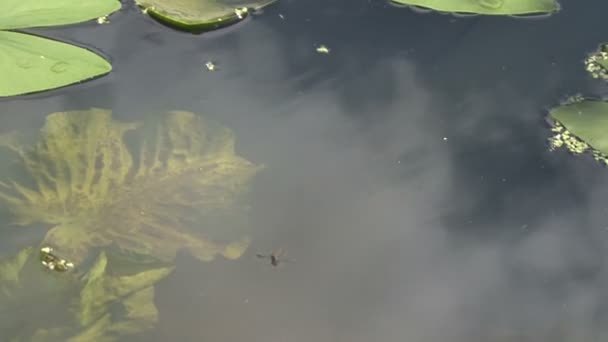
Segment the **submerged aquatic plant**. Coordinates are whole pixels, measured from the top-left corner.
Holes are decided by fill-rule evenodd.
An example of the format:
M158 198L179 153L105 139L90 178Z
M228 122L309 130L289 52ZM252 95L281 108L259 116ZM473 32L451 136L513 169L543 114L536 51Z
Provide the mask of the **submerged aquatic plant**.
M212 260L217 253L234 260L243 253L249 241L245 231L247 208L243 199L251 177L261 168L235 155L233 134L227 128L189 112L173 112L140 122L119 122L112 119L111 112L99 108L86 111L60 112L49 115L37 141L32 143L14 132L0 136L0 145L16 153L18 164L31 180L1 182L0 200L13 215L14 223L23 226L38 222L52 225L42 243L45 247L38 254L34 247L25 248L14 257L0 261L0 308L5 314L0 322L3 339L11 341L110 341L151 328L158 321L158 312L154 302L154 284L171 273L176 252L183 248L201 260ZM22 310L36 306L35 312Z
M0 261L0 309L3 313L0 325L3 340L16 342L37 341L115 341L122 337L149 329L158 321L158 311L154 302L154 284L171 273L172 267L163 267L119 275L108 263L108 258L104 252L99 253L87 273L79 275L66 273L62 274L53 272L41 266L37 253L33 246L22 250L16 256Z
M50 1L32 0L1 0L0 5L0 76L0 97L17 95L47 90L65 86L109 73L112 67L105 59L86 49L33 35L5 30L10 30L71 24L86 21L112 13L122 7L118 0L54 0Z
M144 12L159 21L169 25L178 29L197 33L225 27L233 24L242 20L249 14L249 10L258 10L276 1L277 0L135 0L138 6L142 8Z
M444 12L480 14L483 15L523 15L552 13L559 10L559 5L556 0L391 0L392 2L403 5L416 6Z
M234 149L234 136L230 130L192 113L175 111L141 123L115 121L108 110L93 109L88 111L59 112L48 116L39 141L33 144L24 144L14 135L6 136L0 143L17 153L24 172L31 176L31 184L14 181L4 181L0 199L13 215L17 225L45 223L53 226L47 233L42 244L57 247L65 257L77 265L95 248L116 248L122 253L170 263L181 248L200 260L210 261L218 254L230 259L237 259L248 246L249 240L246 232L248 208L243 198L248 189L249 181L260 167L236 155Z

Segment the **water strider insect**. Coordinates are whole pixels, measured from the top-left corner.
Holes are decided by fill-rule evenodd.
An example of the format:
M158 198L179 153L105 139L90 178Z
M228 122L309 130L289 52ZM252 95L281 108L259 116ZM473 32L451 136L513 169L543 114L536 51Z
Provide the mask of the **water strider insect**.
M278 250L267 255L263 254L257 254L255 255L259 258L269 259L271 265L276 267L277 266L281 263L286 262L290 262L294 260L281 258L288 254L281 249L283 248L279 248Z

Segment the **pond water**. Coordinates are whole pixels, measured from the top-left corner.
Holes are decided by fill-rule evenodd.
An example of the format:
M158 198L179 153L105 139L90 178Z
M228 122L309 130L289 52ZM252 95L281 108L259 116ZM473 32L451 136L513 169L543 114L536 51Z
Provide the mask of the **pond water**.
M608 272L605 261L608 254L608 171L589 157L573 157L562 151L549 152L547 139L551 134L544 120L548 109L574 93L603 96L607 88L584 72L583 58L608 38L608 29L603 29L608 3L561 0L562 11L555 16L531 19L451 16L390 6L379 0L282 0L236 26L200 35L175 32L142 15L130 2L105 25L89 24L34 31L79 44L86 41L112 60L114 71L108 76L78 86L0 101L0 130L40 128L47 113L95 107L110 108L117 119L140 119L149 114L177 109L201 113L235 130L238 154L267 167L252 184L252 245L240 259L200 263L185 253L179 255L175 272L157 285L158 326L141 336L141 341L367 341L449 342L470 341L602 341L608 339ZM42 230L0 232L5 248L13 252L40 238ZM281 247L295 260L276 269L255 256ZM209 73L204 62L214 61L220 69ZM331 49L328 55L314 51L321 43Z

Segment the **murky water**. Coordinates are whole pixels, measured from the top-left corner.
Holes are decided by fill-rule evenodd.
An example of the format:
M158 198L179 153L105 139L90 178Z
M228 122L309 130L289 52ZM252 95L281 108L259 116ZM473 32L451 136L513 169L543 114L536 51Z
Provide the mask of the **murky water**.
M117 119L134 119L176 108L204 114L235 130L239 155L268 167L254 181L252 222L253 240L250 250L238 261L219 260L204 264L180 254L176 272L158 285L157 302L162 319L141 341L435 341L603 341L608 335L606 290L608 171L587 157L573 157L562 151L548 152L546 140L550 134L544 121L547 109L574 93L603 96L607 87L589 78L581 61L608 37L604 19L608 5L601 2L562 1L562 12L551 17L534 19L448 16L388 6L384 1L354 0L283 0L237 26L201 35L182 34L156 23L128 4L105 25L90 24L43 30L48 35L78 43L86 42L111 58L115 70L109 76L79 86L0 102L0 130L40 128L47 113L95 107L110 108ZM3 233L2 245L15 250L41 237L42 230ZM283 247L295 261L274 269L254 255ZM328 55L314 51L322 43L331 49ZM219 71L208 72L205 61L214 61Z

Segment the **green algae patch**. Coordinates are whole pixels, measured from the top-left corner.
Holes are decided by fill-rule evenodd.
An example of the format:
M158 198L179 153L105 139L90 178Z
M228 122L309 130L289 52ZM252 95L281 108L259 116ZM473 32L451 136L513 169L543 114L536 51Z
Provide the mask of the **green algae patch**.
M0 202L10 211L15 225L25 226L37 223L51 225L42 244L60 249L62 256L78 265L97 249L117 251L128 255L157 260L164 263L172 262L178 250L184 250L202 261L211 261L219 254L231 260L240 257L249 244L247 195L250 181L260 167L235 154L235 139L231 130L193 113L177 111L150 117L143 122L121 122L113 119L110 111L99 109L85 111L60 112L49 115L37 141L25 142L15 134L9 134L0 142L17 156L23 175L29 175L30 180L19 182L8 179L0 182Z
M473 14L490 15L524 15L547 14L557 12L560 7L556 0L392 0L395 4L414 6L445 12Z
M0 305L6 314L0 324L4 339L17 342L44 341L115 341L151 328L158 320L158 311L154 303L154 284L172 273L172 267L162 267L119 276L114 275L115 271L107 262L107 258L103 252L96 257L88 272L82 274L53 272L42 266L35 248L29 246L12 257L0 260Z
M578 98L575 100L555 108L550 111L550 118L554 120L554 126L551 130L556 134L550 139L551 149L564 147L573 154L579 154L587 152L591 152L596 160L603 162L608 164L608 136L606 133L608 129L608 103L603 101Z
M144 121L126 122L114 120L110 111L99 109L84 110L49 114L39 135L23 135L11 132L0 136L0 146L16 156L13 161L27 179L0 181L0 202L11 213L14 225L46 224L50 227L39 248L26 247L14 256L0 260L0 306L10 314L0 322L3 338L15 342L38 341L118 341L152 328L158 321L159 313L155 305L155 284L172 273L176 252L183 249L201 261L211 261L217 254L229 259L238 259L249 245L247 230L248 205L247 196L250 180L262 168L235 154L235 140L231 130L193 113L180 111L148 116Z
M163 23L180 30L198 33L229 26L242 20L249 15L250 10L258 10L276 1L277 0L135 0L138 6L142 8L144 13Z

